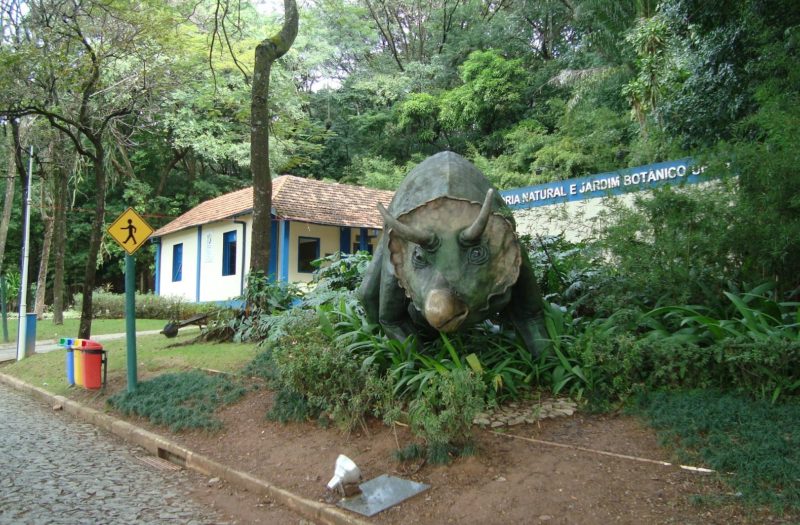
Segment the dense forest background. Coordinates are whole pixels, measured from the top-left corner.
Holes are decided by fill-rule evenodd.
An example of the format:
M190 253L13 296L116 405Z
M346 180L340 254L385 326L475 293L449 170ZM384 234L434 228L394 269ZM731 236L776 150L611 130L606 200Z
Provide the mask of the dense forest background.
M660 226L697 234L675 242L704 261L712 261L727 278L743 282L773 281L778 291L790 294L800 286L800 155L796 135L800 118L800 9L790 0L699 1L505 0L312 0L299 4L300 30L292 49L272 68L270 158L273 175L284 174L392 189L416 162L446 148L470 158L502 189L579 176L690 155L707 162L710 174L738 174L736 186L713 202L681 200L653 205L645 218ZM40 278L47 288L46 302L79 291L88 257L96 259L97 285L122 291L123 252L106 236L95 250L90 244L92 220L100 214L107 223L132 205L156 228L205 200L249 185L250 90L255 45L281 28L283 9L241 0L186 2L179 0L2 0L0 17L0 110L4 144L0 151L6 195L0 233L2 272L13 275L20 259L23 181L29 147L35 148L30 272L34 286L41 261L50 261ZM139 290L152 288L153 249L138 253ZM637 236L630 230L617 230L620 243Z

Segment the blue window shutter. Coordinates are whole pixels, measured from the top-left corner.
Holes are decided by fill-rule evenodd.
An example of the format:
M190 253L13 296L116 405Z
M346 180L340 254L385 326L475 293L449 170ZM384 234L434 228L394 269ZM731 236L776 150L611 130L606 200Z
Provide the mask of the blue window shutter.
M222 276L236 275L237 232L234 230L223 234L223 253Z
M173 246L172 271L172 281L177 282L182 280L182 260L183 244L179 243Z

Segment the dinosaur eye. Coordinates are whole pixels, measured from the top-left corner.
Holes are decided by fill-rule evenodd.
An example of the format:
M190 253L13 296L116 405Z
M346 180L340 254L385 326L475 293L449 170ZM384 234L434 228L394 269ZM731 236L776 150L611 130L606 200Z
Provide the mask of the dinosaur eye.
M415 246L412 255L412 263L415 268L423 268L429 265L427 255L424 251L420 246Z
M469 248L467 256L467 259L470 264L477 265L483 264L488 261L489 257L489 252L487 247L483 245L477 245Z

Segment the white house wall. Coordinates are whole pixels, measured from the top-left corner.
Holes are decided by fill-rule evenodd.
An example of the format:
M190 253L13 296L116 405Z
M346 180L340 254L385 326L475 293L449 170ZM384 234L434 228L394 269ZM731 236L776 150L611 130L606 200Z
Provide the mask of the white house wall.
M308 282L312 280L312 273L298 272L298 260L299 238L302 237L319 238L320 242L320 257L338 252L340 248L340 228L336 226L320 225L316 224L292 221L289 226L290 230L289 235L288 280L292 282Z
M190 228L161 238L161 243L158 274L160 282L159 295L164 296L176 296L192 302L196 302L197 268L197 252L196 248L197 240L197 228ZM173 249L175 245L183 243L182 266L182 275L180 281L172 281L173 257Z
M249 268L249 261L251 241L251 215L237 222L230 220L220 221L203 225L201 233L201 243L200 268L201 272L199 302L228 301L241 295L243 282L243 270L245 274ZM236 231L236 256L235 273L227 276L222 276L223 264L223 234L232 231Z

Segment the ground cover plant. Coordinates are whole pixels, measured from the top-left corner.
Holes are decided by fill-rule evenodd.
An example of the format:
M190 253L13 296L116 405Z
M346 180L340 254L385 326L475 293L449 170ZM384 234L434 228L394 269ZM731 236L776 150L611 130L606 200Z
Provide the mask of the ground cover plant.
M112 407L128 416L134 415L148 419L153 424L168 426L172 432L176 432L186 429L197 429L214 430L221 427L221 422L214 417L214 412L221 406L232 403L244 395L246 387L230 376L213 374L196 370L192 371L163 374L149 380L139 382L134 392L121 391L108 398L107 403Z
M702 464L717 471L736 491L730 498L741 498L749 504L767 505L779 511L800 510L800 449L797 445L800 438L800 405L793 403L772 404L764 400L754 400L743 395L709 389L653 393L640 397L636 407L659 432L662 443L673 450L681 462L688 464Z

